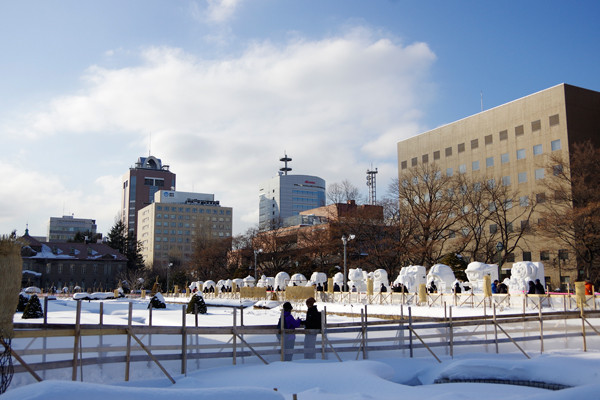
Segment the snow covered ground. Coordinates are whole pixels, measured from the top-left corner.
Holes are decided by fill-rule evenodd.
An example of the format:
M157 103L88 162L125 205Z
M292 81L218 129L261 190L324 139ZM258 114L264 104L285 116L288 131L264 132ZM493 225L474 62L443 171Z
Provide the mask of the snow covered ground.
M587 353L575 348L547 347L543 354L531 352L532 359L527 359L517 350L511 353L462 353L452 357L441 355L442 364L431 357L409 358L394 356L375 355L368 360L339 362L335 360L296 360L292 362L250 363L233 366L224 364L188 372L186 376L174 375L175 385L166 378L140 370L139 363L131 382L95 383L49 380L38 383L31 383L23 377L17 377L2 399L97 399L118 398L147 399L181 398L229 400L292 399L294 394L301 400L430 398L435 399L545 399L600 398L600 349L595 341L589 340ZM48 317L50 323L73 323L75 318L76 301L60 300L50 301ZM543 388L501 384L479 383L455 383L433 384L437 380L494 379L545 383L564 386L569 388L553 391ZM105 324L126 324L129 300L107 300L103 302ZM247 308L244 312L244 325L263 325L277 322L279 309L259 309ZM210 307L207 315L202 315L202 326L230 326L233 320L231 307ZM181 325L181 304L168 304L167 310L153 312L153 325ZM82 302L82 323L97 323L99 319L99 302ZM135 324L147 324L147 301L133 301L133 319ZM316 304L321 309L326 305L328 311L360 311L361 304L348 305ZM443 316L443 308L413 307L412 315L432 315ZM390 313L389 307L399 310L399 306L370 306L369 313ZM454 315L482 313L481 309L454 309ZM353 318L330 315L328 322L349 321ZM189 314L187 324L193 326L194 316ZM228 305L240 305L239 301L230 300ZM15 322L21 322L20 314L15 314Z

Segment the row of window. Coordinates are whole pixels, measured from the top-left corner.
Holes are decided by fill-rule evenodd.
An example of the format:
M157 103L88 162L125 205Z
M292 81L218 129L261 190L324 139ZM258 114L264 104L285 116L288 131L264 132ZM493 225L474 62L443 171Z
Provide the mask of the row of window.
M156 208L157 211L166 211L192 213L198 213L202 214L203 213L210 214L231 215L231 210L216 209L214 208L201 209L188 207L173 207L157 205Z
M541 120L536 120L531 123L531 128L532 132L541 131ZM515 138L524 135L525 131L523 124L515 127ZM559 124L559 115L557 114L549 117L549 125L554 126ZM498 133L499 141L508 140L508 130L503 130ZM457 153L459 154L465 152L466 148L465 142L457 145ZM484 139L485 145L489 145L493 144L493 135L487 135ZM472 150L479 148L479 139L473 139L470 144ZM435 161L441 159L441 150L433 151L433 160ZM447 147L445 150L445 157L451 157L453 154L453 147ZM429 162L429 154L424 154L421 158L422 163L425 164ZM411 167L414 167L418 165L418 157L413 157L411 160ZM401 169L405 169L408 168L408 161L401 161Z

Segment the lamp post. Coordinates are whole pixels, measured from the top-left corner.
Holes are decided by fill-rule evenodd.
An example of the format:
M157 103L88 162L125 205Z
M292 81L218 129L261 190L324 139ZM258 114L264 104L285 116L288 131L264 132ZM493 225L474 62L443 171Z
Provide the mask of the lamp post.
M169 273L170 269L173 265L173 263L169 263L167 269L167 286L166 291L168 295L169 285Z
M355 235L351 234L347 237L344 234L341 239L343 243L343 279L341 291L343 292L345 287L346 289L347 287L347 245L348 241L355 239Z
M496 245L496 248L498 252L499 257L498 266L498 278L500 281L501 277L501 273L502 259L502 255L501 253L504 248L503 244L502 242L498 242Z
M257 256L258 254L263 252L263 249L261 248L254 250L254 270L255 286L257 283Z

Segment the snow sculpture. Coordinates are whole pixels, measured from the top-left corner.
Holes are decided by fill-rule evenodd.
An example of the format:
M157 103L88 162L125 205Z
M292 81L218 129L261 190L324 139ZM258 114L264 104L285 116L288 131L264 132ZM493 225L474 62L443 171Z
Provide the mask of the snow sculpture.
M267 277L267 276L263 274L259 280L257 284L257 287L275 288L274 287L275 278L271 277Z
M313 272L307 284L307 286L313 286L311 285L317 286L319 283L322 287L327 281L327 277L326 273L320 272Z
M452 293L452 285L456 278L452 270L449 266L442 264L434 264L430 269L427 275L426 281L428 286L433 282L437 288L437 293Z
M342 272L338 272L334 275L333 279L334 287L336 283L340 289L340 292L342 289L342 285L344 278L343 274Z
M215 291L216 287L216 286L215 282L211 280L208 280L204 282L202 286L202 291L205 292Z
M534 282L538 278L543 285L544 281L544 267L542 262L535 262L523 261L513 263L509 284L509 293L527 293L529 286L529 280Z
M384 269L378 269L373 272L372 278L373 280L373 288L374 292L380 292L382 284L386 287L386 291L390 293L390 289L388 275L386 270Z
M254 287L255 285L255 278L249 275L247 277L243 279L243 287Z
M302 274L297 273L292 275L288 283L288 286L306 286L307 282L308 282L306 278L303 274Z
M281 271L283 272L279 272L275 277L274 288L276 291L278 287L279 289L280 290L285 290L285 288L288 284L290 280L290 277L288 273Z
M191 292L194 292L194 288L195 289L198 291L202 291L204 282L202 281L194 281L196 282L192 282L189 286L189 288Z
M426 284L426 270L424 266L408 266L406 267L402 267L398 276L394 282L394 284L401 284L406 287L406 290L410 293L416 293L420 284Z
M350 291L354 291L353 286L355 287L357 292L365 292L367 289L367 285L365 277L361 268L350 268L348 274L348 286ZM342 280L343 282L343 275Z
M474 293L479 293L483 292L483 288L484 276L489 275L491 282L498 280L498 266L495 264L488 264L480 262L470 262L465 270L468 280L472 288Z
M244 280L240 278L236 278L231 280L231 283L235 283L235 285L238 289L244 286ZM233 287L233 285L230 285L230 287Z

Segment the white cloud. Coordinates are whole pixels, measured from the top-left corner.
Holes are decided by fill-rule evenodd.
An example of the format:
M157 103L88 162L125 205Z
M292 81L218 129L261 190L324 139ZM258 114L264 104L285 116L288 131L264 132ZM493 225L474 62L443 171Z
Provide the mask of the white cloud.
M55 98L42 111L32 112L15 131L28 132L31 140L51 142L53 136L72 135L79 146L93 146L100 135L105 146L119 148L119 152L103 155L112 168L101 181L115 183L115 190L100 189L98 182L91 186L94 194L80 195L76 200L87 200L94 204L110 204L112 211L88 208L90 213L102 212L109 228L120 203L119 189L121 176L140 154L129 154L127 159L116 159L124 152L122 134L136 135L142 149L152 133L152 153L168 163L177 175L178 190L215 193L223 205L234 206L235 221L234 230L240 232L257 221L257 192L259 183L275 175L280 165L278 158L286 151L292 158L293 173L319 175L330 183L348 179L363 189L365 171L372 163L379 168L380 194L397 172L396 159L396 142L419 132L423 102L432 90L428 77L435 56L424 42L406 45L364 29L357 29L342 36L313 41L297 39L280 46L267 42L254 43L240 56L213 60L201 59L180 49L161 47L144 50L140 65L114 69L95 66L88 69L80 92ZM59 185L71 187L68 176L62 176ZM234 7L237 3L221 2L223 6Z
M203 7L196 2L192 3L191 8L192 16L197 20L201 22L207 22L220 24L226 22L232 18L242 1L243 0L207 0L203 3L207 4Z

